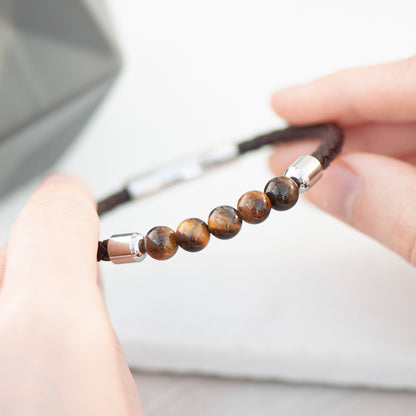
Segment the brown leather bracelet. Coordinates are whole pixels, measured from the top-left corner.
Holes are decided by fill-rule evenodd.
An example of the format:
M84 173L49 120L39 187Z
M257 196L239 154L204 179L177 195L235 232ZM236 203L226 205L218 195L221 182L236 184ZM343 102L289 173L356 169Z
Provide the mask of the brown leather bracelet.
M97 212L101 215L129 201L140 198L170 185L200 174L207 169L264 146L304 139L321 139L319 146L311 155L300 156L285 172L284 176L272 178L266 185L263 192L257 191L249 191L238 200L237 209L230 206L220 206L211 211L207 223L197 218L191 218L183 221L175 231L165 226L154 227L144 236L138 233L133 233L114 235L109 239L98 243L97 261L111 261L115 263L137 262L143 260L147 254L158 260L170 259L176 252L179 246L187 251L194 252L203 249L208 243L211 235L221 239L228 239L233 237L240 231L243 221L254 224L262 222L268 217L271 209L282 211L289 209L295 205L301 192L305 192L319 180L323 172L341 151L344 139L343 132L339 125L332 123L303 126L290 126L284 129L274 131L206 155L199 160L180 164L161 171L151 172L132 181L124 188L99 202Z

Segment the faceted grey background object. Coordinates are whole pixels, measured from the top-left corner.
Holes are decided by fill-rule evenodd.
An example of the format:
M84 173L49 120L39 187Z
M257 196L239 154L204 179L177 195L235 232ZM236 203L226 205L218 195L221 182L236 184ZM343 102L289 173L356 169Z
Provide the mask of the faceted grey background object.
M0 197L25 181L49 167L67 147L86 122L109 88L120 67L120 56L114 42L103 4L98 0L1 0L0 6Z

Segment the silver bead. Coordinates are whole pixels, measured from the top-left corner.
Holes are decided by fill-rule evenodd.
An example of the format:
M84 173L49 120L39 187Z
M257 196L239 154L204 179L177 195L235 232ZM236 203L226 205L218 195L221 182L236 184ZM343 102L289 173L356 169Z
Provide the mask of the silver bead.
M110 260L115 264L139 262L143 260L146 257L145 240L144 236L138 233L129 233L125 234L117 234L110 237L107 248Z
M299 158L285 171L284 176L292 178L299 184L299 190L302 194L306 192L323 176L323 169L319 161L314 157L310 155L304 155Z

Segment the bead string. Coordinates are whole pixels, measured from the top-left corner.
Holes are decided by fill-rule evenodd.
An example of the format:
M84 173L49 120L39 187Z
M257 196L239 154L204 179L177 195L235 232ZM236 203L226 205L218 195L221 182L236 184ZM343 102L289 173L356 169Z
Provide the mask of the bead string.
M322 142L312 155L302 156L288 168L283 176L273 178L265 185L264 192L258 191L250 191L242 195L239 199L236 208L225 205L213 209L209 215L207 223L197 218L186 219L180 223L176 231L166 226L157 226L148 231L145 237L137 233L114 235L109 239L98 243L97 260L118 263L141 261L147 254L151 257L158 260L166 260L174 256L179 247L190 252L197 252L206 247L209 242L211 234L220 239L230 239L238 234L242 226L243 221L252 224L257 224L266 220L271 210L284 211L290 209L297 203L300 192L305 192L322 176L322 172L341 150L343 142L343 133L338 125L331 123L318 125L289 127L285 129L262 135L238 145L240 154L277 142L304 138L321 137ZM101 211L105 212L131 199L124 188L118 193L113 195L101 202Z
M220 239L226 240L235 237L241 229L243 221L252 224L258 224L266 220L271 210L284 211L293 207L299 199L299 185L294 179L284 176L272 178L266 185L264 191L250 191L242 195L238 201L236 208L226 205L219 206L212 210L208 217L207 223L197 218L186 219L180 223L176 231L166 226L157 226L148 231L144 239L143 251L156 260L166 260L174 256L179 246L189 252L198 252L208 245L211 234ZM108 240L101 242L107 247ZM108 258L101 258L104 262Z

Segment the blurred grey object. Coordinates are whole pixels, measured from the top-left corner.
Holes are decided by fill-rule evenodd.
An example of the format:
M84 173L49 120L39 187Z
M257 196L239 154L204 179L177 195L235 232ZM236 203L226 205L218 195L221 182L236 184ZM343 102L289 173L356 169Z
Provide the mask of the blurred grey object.
M48 168L68 146L86 122L106 93L120 68L120 57L101 0L1 0L0 7L0 197L14 189L28 179Z

